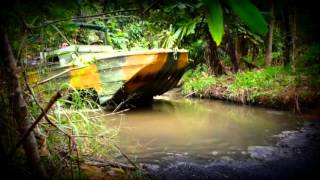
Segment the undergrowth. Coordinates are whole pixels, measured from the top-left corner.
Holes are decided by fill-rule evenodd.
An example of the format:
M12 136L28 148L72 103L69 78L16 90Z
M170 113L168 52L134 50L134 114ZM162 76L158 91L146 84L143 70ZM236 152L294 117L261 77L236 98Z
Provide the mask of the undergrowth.
M216 77L208 74L208 70L206 66L198 66L195 70L191 70L187 71L183 77L182 94L189 94L193 93L199 96L206 96L206 92L211 88L215 89L219 88L224 90L220 96L226 96L231 98L236 97L245 96L247 102L254 102L257 96L266 95L271 97L279 95L285 88L292 87L296 85L296 77L292 71L289 67L284 67L278 66L265 68L265 69L240 72L235 74Z
M257 96L264 95L275 96L279 94L283 89L295 85L295 76L291 72L290 68L276 67L270 67L260 70L248 71L244 72L240 72L234 75L234 79L233 83L228 86L228 90L235 96L246 91L248 95L247 100L254 101Z
M114 157L119 155L119 151L115 145L117 142L117 136L120 128L121 122L120 122L118 127L113 126L113 127L108 126L108 120L120 117L106 116L107 112L103 111L98 102L90 97L90 95L96 95L90 91L84 92L73 89L72 93L65 97L59 99L51 110L47 115L50 121L54 123L57 127L52 126L51 124L43 120L39 124L38 130L42 138L42 143L40 152L42 156L46 157L47 161L47 167L51 167L53 174L51 174L54 178L71 177L75 178L75 175L79 174L77 164L83 162L86 158L95 159L113 159ZM35 117L39 116L40 112L39 108L34 102L29 107L29 111L32 116ZM43 106L47 103L49 95L45 93L38 94ZM51 88L55 88L49 84L43 89L40 90L43 92L53 92ZM80 176L83 176L82 171Z
M208 88L215 83L215 78L212 76L208 74L208 70L207 66L204 65L196 67L196 69L187 71L182 78L182 79L184 83L182 87L182 93L186 95L186 94L195 93L200 94L204 93L207 89Z
M320 43L315 43L305 47L300 51L302 52L298 57L298 61L296 65L297 67L297 73L299 73L308 77L309 77L310 81L310 85L314 87L319 89L320 87L320 77L319 79L320 71Z

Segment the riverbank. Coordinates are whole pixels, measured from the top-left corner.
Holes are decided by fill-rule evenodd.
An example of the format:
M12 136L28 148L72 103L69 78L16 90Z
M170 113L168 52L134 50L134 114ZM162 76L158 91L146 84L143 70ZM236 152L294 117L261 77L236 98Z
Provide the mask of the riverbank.
M258 70L242 72L235 74L224 75L219 77L214 77L207 74L205 68L201 67L195 70L187 72L183 79L182 94L187 97L193 97L224 100L240 104L247 104L292 111L300 113L309 111L315 107L320 98L319 90L315 84L314 86L312 77L302 74L297 74L290 72L292 70L281 67L274 67Z

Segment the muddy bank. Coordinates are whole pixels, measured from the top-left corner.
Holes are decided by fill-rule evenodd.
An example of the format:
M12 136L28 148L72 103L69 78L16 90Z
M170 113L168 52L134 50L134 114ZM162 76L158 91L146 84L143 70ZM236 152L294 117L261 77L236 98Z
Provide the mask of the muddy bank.
M320 179L320 156L319 152L320 148L320 120L312 120L314 121L307 122L299 129L292 131L284 131L276 136L277 140L276 144L273 146L252 146L248 147L246 152L243 153L243 157L234 158L231 156L226 156L215 159L212 163L206 164L198 164L194 162L178 162L164 169L149 167L149 172L157 179Z

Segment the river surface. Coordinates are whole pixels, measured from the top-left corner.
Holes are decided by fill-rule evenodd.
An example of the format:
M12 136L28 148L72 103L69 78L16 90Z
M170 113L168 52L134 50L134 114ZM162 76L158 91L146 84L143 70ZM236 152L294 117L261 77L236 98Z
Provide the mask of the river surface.
M193 99L188 99L177 96L174 92L170 92L162 96L156 97L152 106L147 108L130 111L118 117L112 124L116 127L120 127L119 134L119 145L123 152L136 162L164 168L180 162L189 162L201 164L208 164L213 161L219 159L226 159L230 158L235 159L248 158L248 148L254 146L272 146L276 143L276 139L275 135L279 134L283 131L295 130L300 127L301 122L296 116L289 112L268 109L243 105L238 105L226 102L215 100Z

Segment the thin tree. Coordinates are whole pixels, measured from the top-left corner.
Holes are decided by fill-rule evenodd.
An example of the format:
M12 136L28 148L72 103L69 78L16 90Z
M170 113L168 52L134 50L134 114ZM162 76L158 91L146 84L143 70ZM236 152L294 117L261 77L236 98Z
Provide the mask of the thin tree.
M270 12L269 29L267 37L266 46L265 62L266 66L270 66L272 63L272 52L273 36L273 32L275 20L274 13L274 4L273 0L270 0Z
M22 136L28 131L30 124L27 118L27 106L25 101L23 97L22 90L19 83L19 76L15 58L14 58L13 54L8 38L7 34L4 28L5 27L1 16L0 19L0 60L4 62L0 63L4 65L3 70L7 75L9 77L4 79L7 81L9 92L9 104L11 109L7 109L13 111L11 119L16 121L18 126L17 128L21 136ZM36 175L41 179L49 179L40 161L40 159L37 142L33 133L29 133L31 134L27 137L23 143L23 147L27 158L35 171Z

